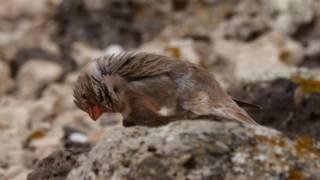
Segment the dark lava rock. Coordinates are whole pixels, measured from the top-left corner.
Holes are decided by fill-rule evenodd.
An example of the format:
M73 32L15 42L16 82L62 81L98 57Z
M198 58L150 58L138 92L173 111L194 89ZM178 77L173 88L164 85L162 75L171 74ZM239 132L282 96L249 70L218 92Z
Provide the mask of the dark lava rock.
M266 82L259 82L245 85L243 89L232 93L234 97L247 100L264 108L261 110L249 112L257 122L263 125L269 126L292 135L311 135L320 140L320 111L319 107L320 103L320 94L318 93L310 94L309 97L304 98L302 102L297 105L294 101L294 94L297 87L298 86L291 81L286 79L277 79L277 80Z

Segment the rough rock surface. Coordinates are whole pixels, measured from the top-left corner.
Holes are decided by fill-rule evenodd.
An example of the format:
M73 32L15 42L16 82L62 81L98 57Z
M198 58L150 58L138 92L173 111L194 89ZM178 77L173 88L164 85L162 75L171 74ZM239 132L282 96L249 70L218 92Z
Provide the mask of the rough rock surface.
M318 170L320 167L320 149L316 143L310 138L302 137L300 139L290 140L278 132L269 128L261 127L244 126L236 123L226 122L200 121L180 121L158 128L134 127L136 128L116 128L106 133L104 138L94 147L88 152L80 156L77 161L77 167L74 167L70 173L62 173L70 180L117 179L140 179L149 180L187 179L191 180L206 179L293 179L297 178L312 179L320 179L320 173ZM46 169L37 169L29 175L29 179L37 179L32 174L48 173ZM67 165L75 159L68 158L71 160L63 164ZM54 179L53 175L46 177L49 179ZM55 171L58 167L51 170Z
M68 174L70 170L80 165L77 161L78 156L82 153L88 151L89 148L85 146L81 146L76 148L79 150L76 152L62 151L58 151L53 153L49 156L43 159L42 161L38 162L34 168L34 171L29 174L28 176L28 180L41 180L45 179L56 180L65 179Z

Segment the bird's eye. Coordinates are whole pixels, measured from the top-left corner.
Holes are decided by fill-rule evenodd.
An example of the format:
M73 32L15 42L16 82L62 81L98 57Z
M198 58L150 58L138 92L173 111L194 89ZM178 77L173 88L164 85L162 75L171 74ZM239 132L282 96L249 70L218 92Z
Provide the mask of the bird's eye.
M82 98L86 100L86 95L84 94L82 94Z

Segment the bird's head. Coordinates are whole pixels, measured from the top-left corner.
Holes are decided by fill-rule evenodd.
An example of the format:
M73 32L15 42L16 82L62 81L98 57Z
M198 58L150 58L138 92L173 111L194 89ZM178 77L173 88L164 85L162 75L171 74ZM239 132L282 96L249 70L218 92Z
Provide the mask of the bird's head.
M99 75L88 73L82 73L79 77L74 87L74 91L73 95L74 97L74 101L78 108L88 113L90 117L94 120L96 120L105 112L109 113L114 112L122 112L125 106L125 86L124 88L125 83L123 79L117 75Z

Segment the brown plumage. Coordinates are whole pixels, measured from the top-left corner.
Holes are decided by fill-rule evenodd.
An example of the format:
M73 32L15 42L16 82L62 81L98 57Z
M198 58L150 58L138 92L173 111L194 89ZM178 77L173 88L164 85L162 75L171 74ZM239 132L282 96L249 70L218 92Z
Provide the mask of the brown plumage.
M157 126L162 125L172 121L188 118L189 119L196 119L203 116L222 117L228 119L235 120L252 124L257 123L241 108L237 104L227 93L223 91L213 76L205 70L190 63L165 56L146 53L120 53L122 54L111 56L104 56L90 63L79 77L74 89L75 104L81 109L87 112L92 119L96 120L104 112L119 112L124 116L123 125L128 126L136 125Z

